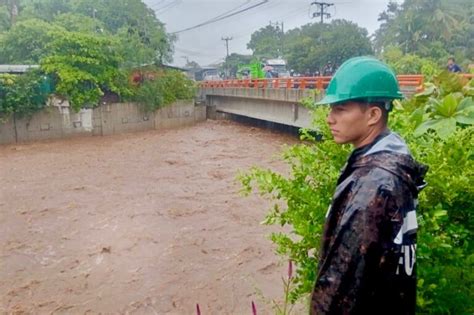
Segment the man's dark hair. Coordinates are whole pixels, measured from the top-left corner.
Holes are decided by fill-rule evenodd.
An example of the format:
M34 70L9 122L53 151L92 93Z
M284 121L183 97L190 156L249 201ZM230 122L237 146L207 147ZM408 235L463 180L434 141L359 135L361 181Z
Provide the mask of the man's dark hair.
M455 58L454 57L450 57L449 56L448 61L451 60L453 62L455 62Z

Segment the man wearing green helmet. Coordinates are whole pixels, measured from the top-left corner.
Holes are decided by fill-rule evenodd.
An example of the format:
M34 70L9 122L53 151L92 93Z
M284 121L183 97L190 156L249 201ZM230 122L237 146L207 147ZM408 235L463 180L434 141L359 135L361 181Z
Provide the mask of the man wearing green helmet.
M402 98L395 75L385 64L372 57L357 57L348 60L337 70L328 87L324 98L318 104L331 104L327 121L335 141L340 144L351 143L354 149L340 175L330 208L327 214L317 275L311 300L310 314L414 314L416 302L416 276L415 257L417 224L415 211L418 193L425 185L423 178L428 169L413 159L404 141L395 133L387 129L388 113L391 109L393 100Z

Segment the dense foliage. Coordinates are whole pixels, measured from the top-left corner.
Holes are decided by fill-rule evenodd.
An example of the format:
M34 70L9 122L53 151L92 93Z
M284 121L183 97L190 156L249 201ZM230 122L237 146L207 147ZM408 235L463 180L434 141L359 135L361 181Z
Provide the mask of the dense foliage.
M225 70L232 76L236 76L237 72L238 71L240 66L244 65L248 65L257 60L250 55L245 55L233 53L227 57L223 66L224 70Z
M83 106L96 105L103 94L105 90L123 94L117 83L122 75L118 68L120 59L116 52L112 49L112 42L106 38L82 33L70 32L57 32L53 34L54 39L48 47L48 56L42 59L41 64L42 69L47 73L53 75L57 78L56 94L57 94L69 100L73 108L77 111Z
M393 46L387 47L382 55L382 59L398 74L423 74L427 80L431 80L433 77L441 72L442 66L432 58L423 58L417 55L413 54L404 54L400 48Z
M26 117L37 111L42 109L46 106L48 97L51 91L51 80L37 71L33 71L22 76L17 76L5 74L0 75L0 122L13 114L16 118Z
M9 84L2 87L3 98L0 108L0 116L5 117L13 113L24 113L27 107L28 115L43 107L46 103L33 105L25 98L31 87L25 87L26 82L32 86L45 75L54 81L54 92L57 96L67 99L75 110L85 107L96 106L101 98L106 92L116 94L123 99L142 101L151 109L172 103L176 99L191 98L194 88L184 76L173 71L163 73L154 80L145 80L137 87L130 84L128 76L133 69L138 69L148 64L160 66L171 59L174 36L167 34L162 23L157 19L153 11L140 0L106 0L102 1L84 0L20 0L14 1L0 0L0 64L39 64L42 70L20 78L6 77ZM14 3L17 5L17 16L12 15ZM23 87L24 97L20 97L12 91L20 92Z
M194 83L181 72L174 70L163 71L161 70L157 70L154 80L148 80L133 89L129 100L135 101L143 104L145 110L149 111L153 111L157 109L170 104L178 100L186 100L193 99L195 95L196 87Z
M298 72L303 73L309 69L310 72L320 71L322 74L322 70L326 64L331 63L336 67L340 65L346 60L352 57L364 55L371 55L373 52L367 30L360 27L356 24L352 22L344 20L335 20L328 24L315 23L291 30L287 33L285 46L288 51L286 55L289 65Z
M102 1L82 0L63 1L59 0L43 0L39 1L27 0L18 1L18 10L17 23L11 25L11 16L5 19L6 27L0 29L0 63L38 63L40 58L44 55L44 48L52 39L49 34L51 29L60 27L69 31L80 32L90 34L117 37L117 47L122 53L127 52L128 46L133 45L133 53L129 52L124 57L123 62L131 66L153 63L160 64L171 60L172 52L172 44L175 38L165 32L164 26L156 17L153 11L140 0L106 0ZM0 25L2 25L1 12L6 11L8 14L11 10L11 4L7 0L5 4L0 3Z
M474 278L472 271L474 260L472 239L474 228L473 216L474 204L474 189L471 182L474 177L474 106L473 98L474 82L467 83L464 87L458 76L444 73L436 79L437 84L429 85L423 93L411 99L398 103L391 117L391 127L405 138L416 159L430 167L426 179L429 184L421 194L418 215L420 225L417 256L418 260L418 308L420 313L431 314L471 314L474 310L473 288ZM317 141L309 134L304 134L305 143L288 148L282 156L290 167L290 176L285 176L270 170L255 168L240 176L245 193L249 193L255 189L272 200L272 207L265 220L266 224L288 225L292 228L290 233L281 232L272 234L272 239L276 244L279 253L296 262L297 266L296 287L291 296L295 299L305 296L311 289L314 281L321 233L325 214L329 205L339 171L349 153L350 147L336 145L330 138L330 133L324 121L327 109L320 107L315 109L315 122L318 131L322 136L322 141Z
M44 58L48 53L46 46L54 39L53 33L63 29L58 25L54 25L39 19L28 19L17 23L11 30L1 35L0 36L0 64L38 64L41 58Z
M264 59L276 58L283 54L282 47L283 47L284 35L279 27L271 25L261 28L253 33L252 32L251 38L248 44L247 43L247 48L253 51L253 56L257 58Z
M399 47L405 53L418 55L422 57L427 57L445 63L448 56L452 55L464 66L471 62L474 54L474 3L470 0L406 0L401 4L392 1L385 11L379 15L379 19L382 23L375 35L375 47L378 52L382 52L390 45Z
M260 29L253 33L250 41L247 47L253 51L253 56L259 59L283 57L288 60L288 67L300 73L321 71L326 64L331 63L334 65L339 65L348 58L356 56L372 54L371 44L366 30L357 26L356 24L345 20L335 20L328 24L315 23L305 25L300 28L291 29L283 35L281 30L277 27L270 25Z
M435 75L438 69L445 68L448 57L453 56L465 72L469 72L468 66L473 63L474 47L474 3L470 0L405 0L402 4L392 1L387 5L387 9L379 14L380 27L370 39L366 30L351 22L344 20L335 20L330 23L312 23L283 32L281 28L272 24L259 29L253 33L247 47L253 51L252 57L259 59L282 57L288 61L289 68L301 74L320 72L329 61L336 67L351 57L362 55L373 54L375 48L375 54L392 65L398 74L422 74Z

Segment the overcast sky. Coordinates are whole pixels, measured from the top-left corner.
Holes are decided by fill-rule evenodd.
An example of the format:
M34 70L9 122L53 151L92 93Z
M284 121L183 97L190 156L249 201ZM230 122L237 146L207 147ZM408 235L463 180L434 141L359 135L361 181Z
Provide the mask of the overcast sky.
M238 11L256 5L257 6L244 12L211 24L202 27L179 33L175 48L173 65L184 66L187 57L190 61L196 61L202 66L223 61L226 55L225 41L221 39L227 37L233 38L229 42L229 53L252 54L246 47L252 33L270 23L283 22L285 31L310 23L318 22L320 18L310 18L318 8L310 3L315 0L269 0L260 6L259 4L266 0L143 0L147 5L155 10L158 19L165 24L167 32L171 33L180 31L207 21L234 9ZM327 8L333 19L344 19L352 21L365 28L372 34L379 26L377 19L379 14L386 9L389 0L334 0L334 6Z

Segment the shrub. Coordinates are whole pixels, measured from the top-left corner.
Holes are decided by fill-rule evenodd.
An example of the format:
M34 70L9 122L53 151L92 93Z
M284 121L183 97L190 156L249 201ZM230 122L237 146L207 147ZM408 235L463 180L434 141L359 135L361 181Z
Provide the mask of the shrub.
M41 67L45 72L55 76L57 84L55 93L69 100L73 109L78 111L85 106L94 106L98 104L100 97L104 94L104 90L114 92L120 95L124 93L123 87L119 83L123 79L124 73L119 70L120 58L113 48L114 42L107 38L95 35L63 31L54 33L54 40L50 43L48 47L50 51L48 55L41 60Z
M177 100L194 99L196 89L194 83L181 72L174 70L162 71L164 70L156 70L156 71L152 78L146 80L133 90L132 95L129 99L132 101L136 101L142 104L146 110L153 111L164 106L172 104Z
M6 74L0 75L0 119L4 120L13 115L18 118L31 116L35 112L43 109L47 102L48 97L51 92L50 79L39 71L31 71L22 75L12 75Z

